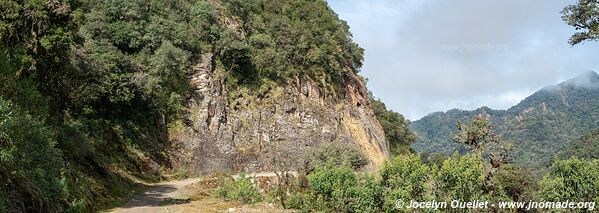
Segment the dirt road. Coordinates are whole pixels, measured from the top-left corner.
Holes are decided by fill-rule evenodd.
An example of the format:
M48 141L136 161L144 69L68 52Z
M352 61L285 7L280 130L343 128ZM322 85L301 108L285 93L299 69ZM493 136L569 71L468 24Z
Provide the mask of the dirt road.
M116 213L169 213L206 212L223 212L274 213L286 213L293 212L290 210L278 209L272 204L263 202L255 204L247 205L232 201L223 201L222 199L212 198L199 199L199 200L190 199L190 192L189 188L193 188L196 183L200 182L201 178L190 178L192 179L179 180L153 184L146 187L143 194L136 196L121 207L107 212ZM251 177L274 177L275 173L266 172L262 173L254 173L245 175ZM236 180L240 175L233 175Z
M200 178L179 180L154 184L147 187L143 194L135 197L129 201L123 206L110 212L119 213L152 213L173 212L174 206L191 202L189 198L182 194L181 190L186 186L200 181Z

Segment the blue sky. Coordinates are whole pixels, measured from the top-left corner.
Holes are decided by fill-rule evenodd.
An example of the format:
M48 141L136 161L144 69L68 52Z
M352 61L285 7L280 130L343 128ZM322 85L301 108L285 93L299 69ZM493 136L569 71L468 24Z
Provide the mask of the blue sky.
M575 1L511 0L494 1L486 0L328 0L329 5L340 17L348 22L356 42L366 50L365 59L361 74L367 77L369 89L393 110L401 113L413 121L434 111L444 111L455 108L466 109L475 109L481 106L488 106L495 109L506 109L542 87L560 82L589 70L599 71L599 42L588 42L572 47L566 42L574 29L562 22L560 10Z

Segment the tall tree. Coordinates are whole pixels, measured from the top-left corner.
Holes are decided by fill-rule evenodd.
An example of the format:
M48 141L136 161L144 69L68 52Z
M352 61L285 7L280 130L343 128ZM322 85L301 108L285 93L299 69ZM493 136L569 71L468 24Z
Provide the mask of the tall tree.
M377 119L383 128L386 138L389 143L390 151L392 155L396 155L405 154L409 153L414 152L410 146L416 139L416 135L411 131L407 128L410 124L409 120L404 118L404 116L399 113L389 110L387 108L383 102L375 98L371 98L372 108L374 112Z
M577 31L570 38L569 42L572 46L582 42L586 40L595 41L599 39L599 0L579 0L577 4L567 6L563 9L562 14L563 14L562 19L569 25L573 26Z
M487 145L499 142L499 138L493 131L493 127L490 122L490 120L486 115L479 114L471 120L469 124L465 125L458 121L457 126L459 132L452 134L452 139L454 142L462 144L466 146L479 153L482 153L486 145Z

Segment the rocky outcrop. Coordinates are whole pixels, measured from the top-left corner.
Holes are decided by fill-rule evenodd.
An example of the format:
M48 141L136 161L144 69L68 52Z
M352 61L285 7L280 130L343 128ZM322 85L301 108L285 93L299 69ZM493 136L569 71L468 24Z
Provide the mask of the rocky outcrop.
M249 98L240 96L231 101L224 86L224 78L219 70L213 68L212 54L204 54L194 68L189 81L193 89L193 95L188 101L188 113L184 131L175 138L173 156L176 166L186 167L191 174L204 174L216 171L268 171L273 166L267 160L272 146L282 144L288 153L294 154L288 158L300 158L305 151L322 143L339 142L356 144L370 160L369 168L374 169L380 166L389 154L383 130L373 114L364 82L357 76L350 72L343 76L341 90L336 97L326 97L318 86L308 78L296 79L294 83L274 88L265 97Z

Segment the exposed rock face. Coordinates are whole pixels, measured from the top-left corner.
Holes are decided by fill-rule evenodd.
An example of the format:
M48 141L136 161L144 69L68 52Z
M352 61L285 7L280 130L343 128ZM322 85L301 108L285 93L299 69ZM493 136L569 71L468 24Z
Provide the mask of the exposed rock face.
M370 103L364 82L351 72L343 76L341 94L336 98L326 98L311 79L296 79L295 84L277 88L269 92L267 96L251 100L240 98L230 102L223 84L223 77L212 67L212 54L204 54L194 68L190 80L194 92L188 103L188 119L184 133L176 137L175 144L178 149L174 150L176 166L186 167L191 174L205 174L217 171L268 171L273 167L265 160L269 153L268 147L277 143L281 144L293 154L290 158L298 158L308 149L321 143L344 142L356 144L370 160L369 169L378 168L389 155L387 145L382 128L376 119L370 107Z

